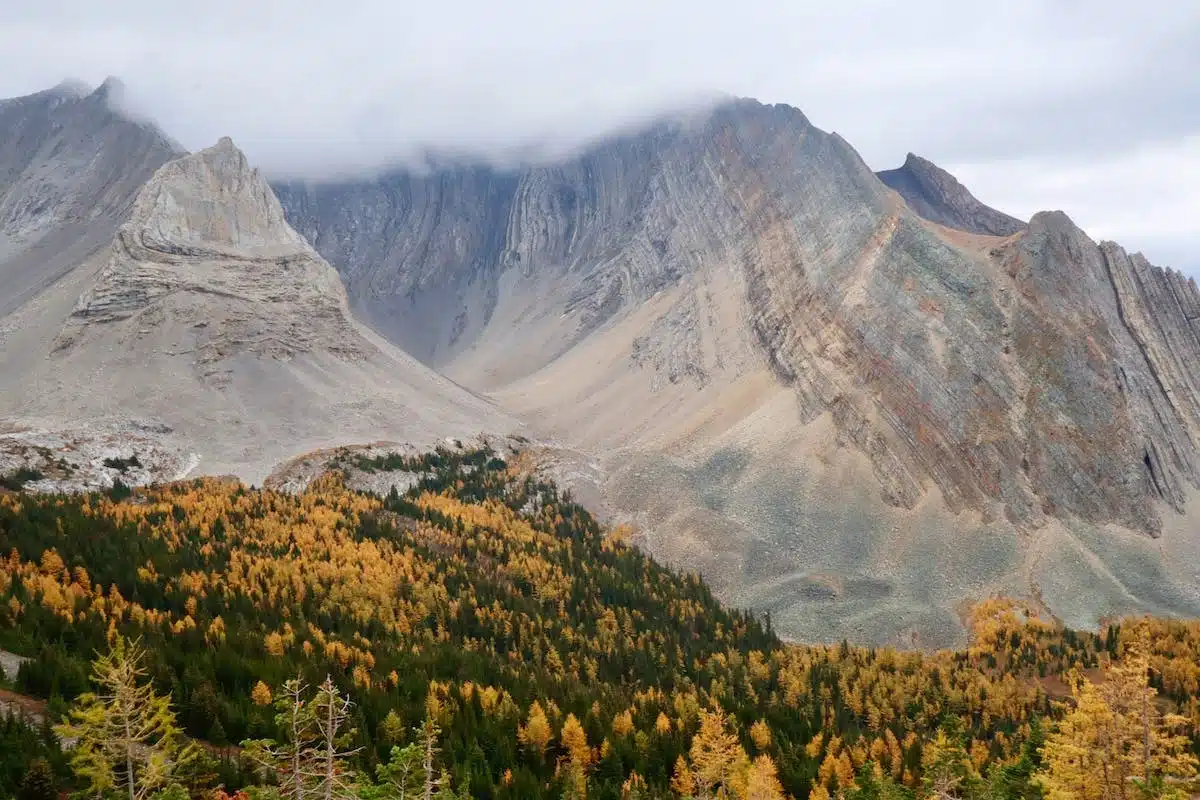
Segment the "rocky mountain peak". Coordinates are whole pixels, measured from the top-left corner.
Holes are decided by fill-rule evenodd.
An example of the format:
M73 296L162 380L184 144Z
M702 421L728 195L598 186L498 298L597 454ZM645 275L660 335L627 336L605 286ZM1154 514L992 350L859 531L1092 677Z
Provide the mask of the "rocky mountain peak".
M372 349L355 331L349 317L345 292L337 275L288 224L271 188L229 138L223 138L214 146L166 163L149 179L138 195L129 219L117 232L108 264L92 288L81 297L60 337L59 349L70 348L94 326L136 318L143 332L157 329L182 351L202 353L202 360L215 361L240 353L283 358L317 349L356 360Z
M237 258L279 257L290 254L312 254L307 244L287 223L278 201L264 178L250 166L245 156L227 136L214 146L168 163L147 184L139 196L129 223L123 230L124 236L135 236L142 245L164 251L195 255L224 253Z
M93 96L103 99L112 99L119 100L126 88L124 82L120 79L114 76L108 76L96 89L93 93Z
M969 192L954 176L931 161L909 152L903 165L897 169L877 173L880 180L900 194L915 213L926 219L952 228L985 235L1008 236L1023 230L1026 226L1020 220L984 205Z

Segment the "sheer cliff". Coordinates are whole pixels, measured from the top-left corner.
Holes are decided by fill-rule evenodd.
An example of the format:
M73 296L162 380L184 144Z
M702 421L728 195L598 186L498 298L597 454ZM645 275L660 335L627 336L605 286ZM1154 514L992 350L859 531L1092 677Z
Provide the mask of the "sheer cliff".
M796 109L738 100L701 117L606 141L565 162L522 169L452 168L337 184L280 184L275 187L290 221L342 273L355 309L399 345L573 446L602 456L605 496L615 513L636 521L646 546L670 559L701 568L731 600L771 609L780 628L808 635L917 636L942 643L960 634L952 609L965 597L996 590L1036 595L1080 625L1119 609L1200 611L1200 579L1180 571L1173 556L1200 552L1195 497L1200 480L1196 369L1200 359L1196 284L1107 243L1097 246L1061 213L1040 214L1025 226L1000 224L942 187L964 216L929 220L883 183L842 138L816 129Z

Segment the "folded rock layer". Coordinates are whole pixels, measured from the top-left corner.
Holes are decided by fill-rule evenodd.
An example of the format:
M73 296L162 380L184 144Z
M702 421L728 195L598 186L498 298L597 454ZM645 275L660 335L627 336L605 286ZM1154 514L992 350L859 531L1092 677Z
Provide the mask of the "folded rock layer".
M1108 243L1096 245L1061 212L1038 214L1026 225L984 207L946 173L914 157L906 167L949 214L935 215L904 191L894 194L841 137L818 130L796 109L738 101L697 117L603 142L562 163L516 170L458 167L333 184L276 184L288 220L344 275L353 307L394 342L575 446L609 455L609 500L643 522L649 547L702 569L729 594L769 606L787 600L787 588L763 595L747 559L765 536L778 553L822 535L821 525L862 525L860 555L791 563L792 578L842 581L870 571L872 559L897 560L894 532L927 523L943 546L983 551L968 531L988 530L1014 547L1001 566L980 568L971 590L1040 591L1029 537L1041 532L1113 529L1150 537L1195 523L1193 496L1200 482L1196 283ZM754 495L749 474L779 479L778 513L756 531L728 499L716 502L697 474L726 456L741 466L724 481ZM659 511L638 511L627 472L643 458L689 476L671 496L641 498ZM882 508L858 523L800 507L814 487L842 468L841 502ZM1093 619L1113 604L1150 605L1118 575L1122 599L1099 601L1083 614ZM969 592L952 586L931 603L945 611ZM912 563L895 566L888 593L915 577ZM1195 602L1196 577L1181 580L1181 609ZM932 505L940 509L937 524L918 522ZM892 616L870 630L905 628Z

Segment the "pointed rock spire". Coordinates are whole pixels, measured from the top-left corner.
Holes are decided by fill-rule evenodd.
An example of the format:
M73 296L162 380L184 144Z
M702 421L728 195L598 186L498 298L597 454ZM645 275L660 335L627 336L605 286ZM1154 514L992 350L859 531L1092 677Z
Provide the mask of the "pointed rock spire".
M987 235L1008 236L1025 229L1025 224L1015 218L987 206L974 197L954 176L930 161L909 151L902 168L876 173L880 180L900 194L912 210L920 216L933 222L960 230Z
M137 201L127 229L135 232L139 242L169 251L223 253L242 258L275 257L290 254L313 254L308 245L287 223L278 201L264 178L250 166L245 156L229 137L224 137L213 146L166 164L147 184Z

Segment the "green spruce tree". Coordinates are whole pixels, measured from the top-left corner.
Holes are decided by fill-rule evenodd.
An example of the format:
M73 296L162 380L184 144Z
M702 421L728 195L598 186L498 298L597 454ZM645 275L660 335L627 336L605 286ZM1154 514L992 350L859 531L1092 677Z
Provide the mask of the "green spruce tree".
M57 800L58 796L57 781L50 763L44 758L35 758L30 762L16 795L16 800Z

